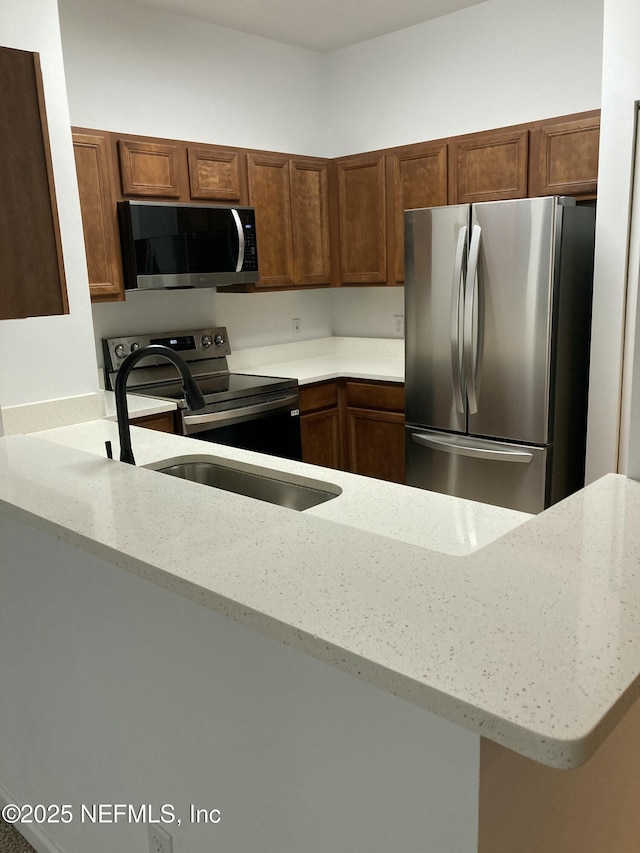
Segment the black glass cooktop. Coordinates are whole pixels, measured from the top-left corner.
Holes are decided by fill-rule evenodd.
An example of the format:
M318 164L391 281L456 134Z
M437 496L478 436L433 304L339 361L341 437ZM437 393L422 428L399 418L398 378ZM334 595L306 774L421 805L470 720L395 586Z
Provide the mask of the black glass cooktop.
M216 402L224 400L273 392L295 388L297 384L296 379L273 377L235 373L226 373L194 378L208 402ZM167 399L178 402L185 398L180 379L175 379L167 382L151 384L142 388L138 387L128 389L130 393Z

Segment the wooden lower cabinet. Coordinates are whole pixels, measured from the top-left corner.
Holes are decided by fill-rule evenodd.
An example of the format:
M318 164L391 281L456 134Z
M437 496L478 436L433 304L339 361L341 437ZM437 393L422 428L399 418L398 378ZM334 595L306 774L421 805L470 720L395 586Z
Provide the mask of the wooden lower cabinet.
M348 470L354 473L400 483L405 483L405 441L404 386L394 383L370 383L346 381L345 404Z
M174 420L174 411L155 414L130 419L130 424L136 426L154 430L169 433L175 433Z
M405 483L404 426L404 388L402 384L347 380L337 380L301 387L300 392L301 426L303 461L389 481Z
M342 450L338 383L333 381L300 387L300 396L302 456L304 462L332 468L342 468Z

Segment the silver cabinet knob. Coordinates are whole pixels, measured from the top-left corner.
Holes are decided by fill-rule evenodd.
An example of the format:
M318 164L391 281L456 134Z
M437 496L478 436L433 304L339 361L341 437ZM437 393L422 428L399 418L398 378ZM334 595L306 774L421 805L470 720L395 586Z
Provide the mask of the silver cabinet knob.
M225 342L224 336L220 334L216 334L214 338L214 342L218 347L223 345Z
M208 348L212 345L212 341L210 336L208 335L204 335L201 340L201 344L204 348Z
M124 345L120 344L118 344L115 348L114 353L115 351L115 355L119 358L124 358L127 353L126 352Z

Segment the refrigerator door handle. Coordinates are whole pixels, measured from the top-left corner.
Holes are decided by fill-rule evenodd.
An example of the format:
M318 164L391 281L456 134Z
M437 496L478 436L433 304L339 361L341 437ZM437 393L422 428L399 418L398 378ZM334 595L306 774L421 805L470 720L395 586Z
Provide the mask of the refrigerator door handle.
M464 413L463 389L462 380L462 357L463 359L461 328L461 307L464 303L464 290L463 267L467 236L467 226L465 225L459 231L454 263L452 290L451 313L451 356L454 398L457 412Z
M528 463L532 461L534 455L530 452L518 450L478 448L446 441L433 437L416 433L411 433L411 439L417 444L452 454L487 460L521 463Z
M478 225L474 224L471 237L465 294L464 333L464 353L466 386L469 405L469 414L475 414L478 410L478 389L477 380L479 364L478 336L479 316L474 324L474 315L476 311L476 301L478 297L478 263L482 228Z

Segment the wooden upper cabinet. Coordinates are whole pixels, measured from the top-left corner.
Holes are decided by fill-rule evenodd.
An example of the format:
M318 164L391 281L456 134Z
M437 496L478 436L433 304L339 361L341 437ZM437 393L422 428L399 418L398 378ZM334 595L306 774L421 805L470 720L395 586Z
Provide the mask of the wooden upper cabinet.
M528 128L497 133L489 132L480 133L472 136L458 137L452 141L452 155L450 165L450 203L465 203L526 197L528 188L528 149L529 133Z
M329 218L328 160L323 160L295 158L289 161L293 236L294 268L296 283L302 285L328 285L331 281L330 225Z
M77 174L91 299L95 302L124 300L124 290L116 213L116 203L110 158L109 140L106 135L76 132L72 135Z
M447 157L448 147L446 142L413 145L393 150L387 157L387 169L390 205L389 222L389 255L393 260L393 281L399 284L404 281L404 211L410 209L447 205Z
M41 71L38 53L0 47L0 62L0 320L68 313L66 285Z
M153 142L137 139L122 139L118 140L118 148L123 196L133 196L178 199L186 194L184 190L186 168L184 161L185 154L184 145L179 143L174 144Z
M600 111L593 111L578 118L570 118L566 120L554 120L539 124L532 133L531 152L530 194L534 196L562 194L576 196L595 195L597 188L599 145Z
M256 288L281 287L295 285L295 275L294 268L289 157L265 153L248 153L247 158L249 193L249 202L255 208L256 218L256 226L260 280L256 283Z
M386 283L387 279L387 232L386 221L385 154L378 153L342 158L336 161L338 185L340 259L341 283L348 284Z
M246 160L242 151L222 148L215 146L205 146L199 147L187 146L190 197L195 200L209 200L213 201L245 203L247 196Z

